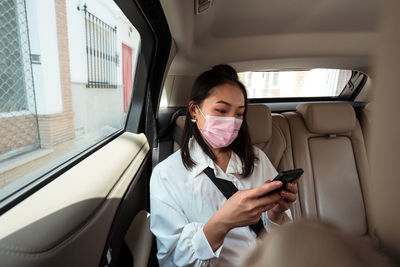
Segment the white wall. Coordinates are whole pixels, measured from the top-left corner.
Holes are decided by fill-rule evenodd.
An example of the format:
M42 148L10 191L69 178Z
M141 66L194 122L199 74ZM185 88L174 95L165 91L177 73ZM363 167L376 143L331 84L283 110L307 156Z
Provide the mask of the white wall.
M137 52L139 52L140 36L136 30L125 17L113 1L107 0L89 0L85 1L75 0L67 0L67 17L69 41L69 50L72 87L72 98L74 114L74 124L75 132L77 136L87 133L97 131L108 126L115 128L119 128L123 127L125 120L125 115L123 109L122 61L122 43L123 43L133 48L133 72L136 65ZM83 6L86 2L87 10L112 27L117 26L117 50L119 57L119 63L117 69L117 82L118 88L85 88L88 80L87 71L85 20ZM128 31L130 26L133 32ZM80 6L80 11L76 8Z
M112 27L117 26L117 51L119 55L120 62L118 66L118 76L117 83L121 85L122 83L121 44L122 42L133 48L133 52L134 56L139 50L138 48L140 41L140 35L133 26L126 18L113 1L107 0L89 0L85 1L77 0L69 0L67 3L68 30L70 55L71 73L71 81L77 83L87 83L87 63L86 46L85 19L83 10L83 6L86 2L87 10L99 18ZM129 27L133 28L133 32L129 35ZM81 10L77 10L78 5Z
M105 128L111 127L115 129L118 129L124 126L125 117L123 110L122 86L120 86L116 89L106 89L86 88L86 85L74 83L72 86L72 97L74 112L74 123L75 133L78 137L83 134L100 131ZM103 90L110 90L106 92Z
M62 112L62 95L60 81L59 59L56 22L55 7L54 0L32 0L26 2L31 53L41 55L41 65L33 65L33 72L37 111L39 115L44 114L53 114Z

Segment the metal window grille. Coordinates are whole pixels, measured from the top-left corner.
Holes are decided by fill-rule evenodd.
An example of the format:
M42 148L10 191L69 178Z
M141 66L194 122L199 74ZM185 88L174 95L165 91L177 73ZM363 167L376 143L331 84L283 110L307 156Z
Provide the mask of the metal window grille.
M23 0L1 0L0 3L0 161L5 159L39 147L39 139L36 107L32 67L30 57L30 46L25 1Z
M117 88L117 73L118 57L116 43L116 36L117 28L110 26L87 10L87 6L85 4L83 9L85 16L86 45L88 82L86 87L91 88Z

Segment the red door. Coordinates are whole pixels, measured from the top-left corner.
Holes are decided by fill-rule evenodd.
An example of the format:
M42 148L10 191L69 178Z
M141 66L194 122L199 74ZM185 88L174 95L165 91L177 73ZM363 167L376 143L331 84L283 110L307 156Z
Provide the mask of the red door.
M127 111L131 96L133 83L132 80L132 48L124 44L122 44L122 64L123 70L122 68L123 76L123 98L124 112L126 112Z

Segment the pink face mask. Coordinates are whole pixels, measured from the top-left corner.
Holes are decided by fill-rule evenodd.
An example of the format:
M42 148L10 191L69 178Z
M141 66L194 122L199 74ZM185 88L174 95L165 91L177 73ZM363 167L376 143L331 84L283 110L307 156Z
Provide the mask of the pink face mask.
M202 135L213 148L220 148L228 146L234 141L237 136L243 121L234 117L228 117L214 116L204 115L198 106L197 106L202 115L206 120L206 122L202 130L200 130Z

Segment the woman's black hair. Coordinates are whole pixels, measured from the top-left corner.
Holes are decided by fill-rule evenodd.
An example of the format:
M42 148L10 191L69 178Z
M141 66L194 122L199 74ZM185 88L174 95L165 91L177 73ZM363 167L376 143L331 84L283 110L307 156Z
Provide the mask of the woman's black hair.
M191 91L190 100L195 102L196 105L200 106L204 100L210 96L214 87L228 83L238 86L243 94L245 101L245 109L243 117L243 121L237 137L227 148L228 149L236 153L241 160L243 168L242 173L242 177L248 177L253 171L254 167L254 163L256 159L251 142L246 120L247 106L247 93L244 85L239 81L237 71L232 67L226 64L222 64L211 67L213 68L201 74L195 81ZM217 161L215 155L203 139L197 125L191 121L191 117L188 104L186 112L186 118L183 133L181 147L181 155L184 166L188 169L193 168L196 164L190 156L189 145L189 139L193 136L207 156L208 155L213 161Z

